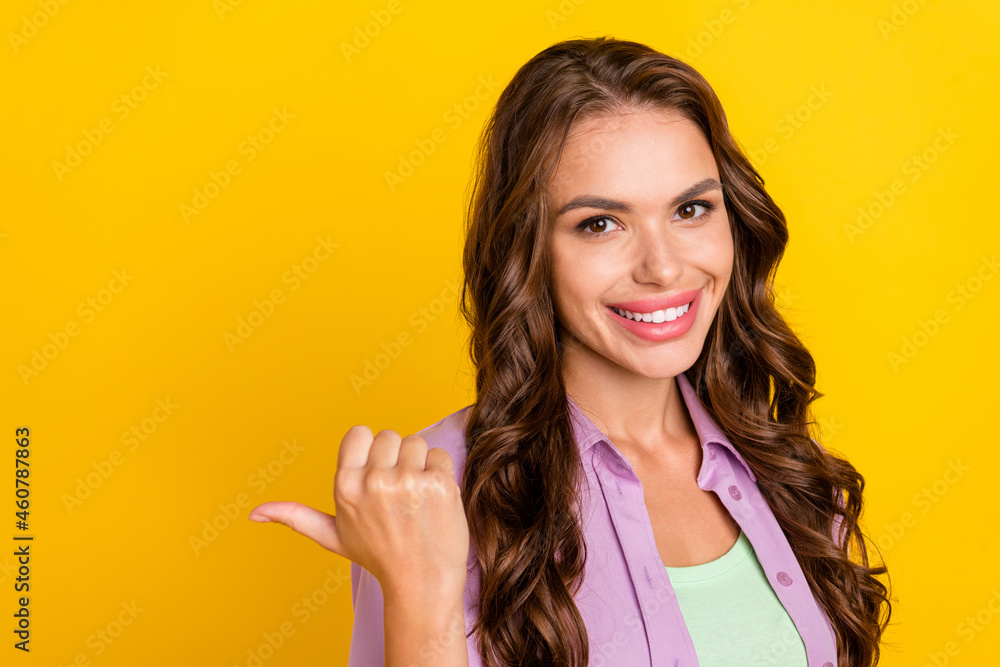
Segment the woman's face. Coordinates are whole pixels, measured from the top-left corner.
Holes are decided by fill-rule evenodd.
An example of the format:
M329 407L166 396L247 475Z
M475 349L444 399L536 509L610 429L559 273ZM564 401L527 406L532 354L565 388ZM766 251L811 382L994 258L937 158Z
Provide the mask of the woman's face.
M690 368L700 355L706 336L731 277L734 248L717 165L709 145L698 126L675 112L648 109L622 115L586 118L572 129L546 192L549 220L549 248L552 259L552 291L564 352L564 364L583 364L592 370L625 370L650 378L673 377Z

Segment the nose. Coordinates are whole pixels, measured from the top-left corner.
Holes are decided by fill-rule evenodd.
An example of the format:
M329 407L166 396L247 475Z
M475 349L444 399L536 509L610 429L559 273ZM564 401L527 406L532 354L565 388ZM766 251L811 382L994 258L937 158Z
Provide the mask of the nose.
M642 233L636 236L632 251L634 279L638 282L666 286L674 284L683 272L683 263L677 241L671 234L668 225L661 221L645 226Z

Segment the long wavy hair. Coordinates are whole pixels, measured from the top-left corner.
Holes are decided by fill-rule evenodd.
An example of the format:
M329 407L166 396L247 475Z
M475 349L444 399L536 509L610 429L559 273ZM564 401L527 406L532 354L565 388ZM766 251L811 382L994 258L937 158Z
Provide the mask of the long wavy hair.
M723 186L735 248L732 278L696 363L686 373L703 404L755 473L758 483L836 634L839 667L867 667L878 663L880 639L892 613L888 588L875 577L887 573L885 565L871 566L861 527L863 476L847 461L819 448L811 435L810 403L819 397L814 359L774 307L773 276L789 238L784 215L762 186L764 182L731 135L720 103L707 81L688 64L639 43L603 38L567 40L545 49L523 65L503 91L481 135L468 210L460 310L471 326L470 352L475 368L476 401L470 411L466 434L467 456L462 481L465 508L481 574L480 613L473 629L485 665L562 665L574 667L588 665L589 635L573 597L582 582L586 553L579 503L583 473L571 425L561 367L561 347L551 293L544 191L573 123L591 115L638 109L660 109L680 113L699 127L713 150Z

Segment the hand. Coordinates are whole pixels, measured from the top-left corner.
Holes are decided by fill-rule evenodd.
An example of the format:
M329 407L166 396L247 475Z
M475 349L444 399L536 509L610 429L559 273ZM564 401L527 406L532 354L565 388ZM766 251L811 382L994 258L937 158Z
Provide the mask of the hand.
M454 464L449 454L442 448L429 449L423 437L411 434L402 439L396 431L382 429L374 439L370 428L359 424L351 428L343 438L338 454L338 466L334 480L334 498L337 515L331 515L300 503L288 501L266 502L252 509L249 518L256 521L272 521L280 523L313 540L321 546L362 566L378 580L385 596L396 595L429 599L433 595L461 593L464 589L470 537L459 486L455 482Z

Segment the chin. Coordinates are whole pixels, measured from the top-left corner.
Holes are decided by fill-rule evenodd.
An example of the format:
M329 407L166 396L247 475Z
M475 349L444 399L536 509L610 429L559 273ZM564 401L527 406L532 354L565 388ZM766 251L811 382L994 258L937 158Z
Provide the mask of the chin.
M694 349L682 344L666 345L661 349L648 350L646 354L632 355L625 367L638 375L653 379L664 379L677 376L692 367L699 357L703 342Z

